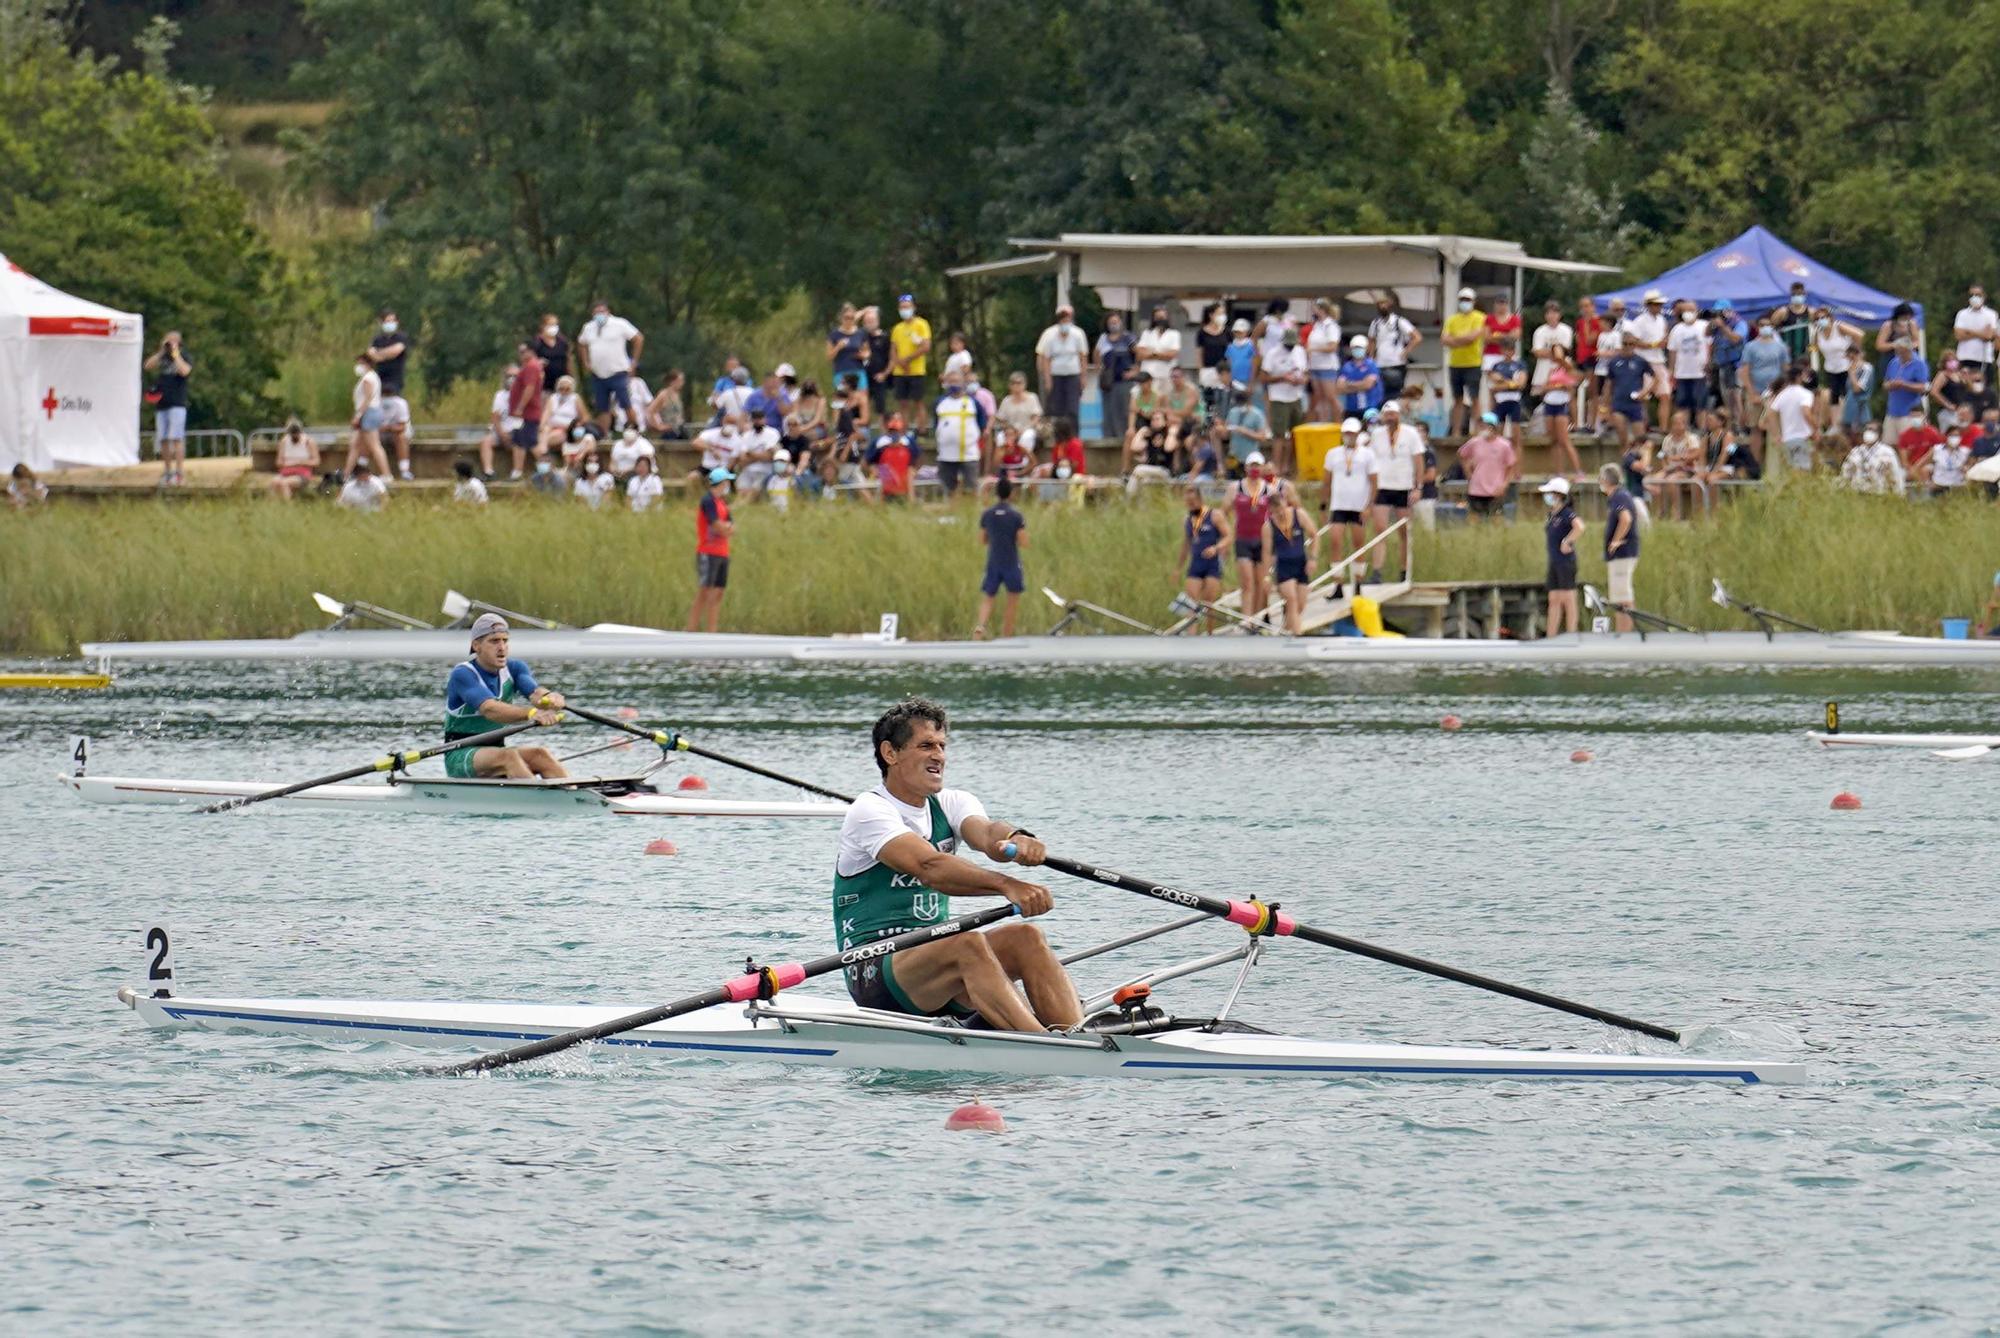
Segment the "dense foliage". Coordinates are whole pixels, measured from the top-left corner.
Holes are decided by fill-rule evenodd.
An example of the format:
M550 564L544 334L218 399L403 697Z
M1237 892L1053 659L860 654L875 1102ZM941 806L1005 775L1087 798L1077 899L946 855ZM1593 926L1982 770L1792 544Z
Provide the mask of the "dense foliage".
M919 289L935 321L972 327L977 345L1021 352L1047 313L1044 285L944 280L946 267L1005 254L1007 238L1059 231L1461 231L1518 239L1545 253L1618 261L1646 274L1759 223L1873 285L1919 297L1947 319L1965 282L1992 277L2000 142L1984 131L2000 40L2000 0L1532 0L1489 6L1450 0L829 0L587 0L547 7L488 0L300 0L296 3L182 5L207 73L242 95L276 83L265 66L220 60L245 31L283 32L256 52L317 49L290 84L338 105L310 169L317 185L373 212L372 235L326 258L352 297L396 304L419 325L432 386L489 367L500 346L547 307L573 322L596 292L610 293L664 357L693 356L717 322L749 320L799 290L816 309ZM124 42L155 4L108 0L86 22Z
M242 196L220 174L203 99L159 69L123 69L66 48L62 33L37 6L11 3L0 23L0 250L22 268L61 288L146 317L152 344L169 328L179 328L200 370L190 386L194 423L263 421L271 413L263 398L276 367L264 333L276 271L270 252L251 225ZM152 46L156 67L166 53L162 39Z

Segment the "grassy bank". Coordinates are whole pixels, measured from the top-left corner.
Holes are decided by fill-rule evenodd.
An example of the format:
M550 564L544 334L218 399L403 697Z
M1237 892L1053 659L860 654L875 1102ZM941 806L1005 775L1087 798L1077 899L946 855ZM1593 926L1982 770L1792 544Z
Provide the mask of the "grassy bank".
M82 640L280 636L323 623L308 597L314 588L423 615L435 611L445 587L578 624L604 620L679 627L693 591L691 503L643 516L521 501L477 512L412 500L381 516L355 516L326 506L235 499L167 505L150 501L57 507L0 521L0 652L67 654ZM1722 576L1738 594L1825 626L1892 628L1935 635L1939 616L1976 616L2000 567L2000 510L1970 498L1939 506L1855 496L1830 487L1796 486L1739 500L1705 525L1659 524L1647 534L1638 582L1640 604L1703 628L1742 625L1708 602L1709 577ZM825 634L873 629L881 612L898 611L910 637L960 637L968 633L983 556L970 503L950 509L889 510L856 504L744 509L724 621L729 630ZM1177 584L1178 511L1166 497L1153 505L1029 507L1028 579L1160 625ZM1416 573L1423 579L1537 578L1543 567L1540 528L1519 524L1442 531L1419 542ZM1057 614L1045 600L1023 602L1023 630L1044 631ZM1602 581L1598 531L1585 536L1584 579Z

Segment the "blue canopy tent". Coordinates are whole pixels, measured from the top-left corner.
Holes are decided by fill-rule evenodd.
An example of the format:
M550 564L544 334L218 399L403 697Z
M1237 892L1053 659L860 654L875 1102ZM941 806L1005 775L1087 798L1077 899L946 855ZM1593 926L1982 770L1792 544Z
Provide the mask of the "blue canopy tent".
M1752 319L1787 302L1792 282L1804 282L1810 303L1829 305L1838 317L1857 323L1876 324L1888 319L1901 299L1856 282L1794 248L1761 226L1753 226L1736 238L1654 278L1623 289L1595 295L1600 307L1613 298L1624 298L1629 310L1638 310L1645 291L1658 288L1670 303L1678 299L1693 299L1705 308L1726 297L1745 319ZM1912 302L1921 329L1923 306Z

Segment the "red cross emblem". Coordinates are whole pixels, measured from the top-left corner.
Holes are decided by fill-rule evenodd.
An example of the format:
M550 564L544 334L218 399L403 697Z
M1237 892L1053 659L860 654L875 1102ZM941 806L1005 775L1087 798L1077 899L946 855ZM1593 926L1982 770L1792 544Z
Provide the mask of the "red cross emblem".
M51 386L45 398L39 405L44 409L48 419L52 421L55 412L60 405L53 388Z

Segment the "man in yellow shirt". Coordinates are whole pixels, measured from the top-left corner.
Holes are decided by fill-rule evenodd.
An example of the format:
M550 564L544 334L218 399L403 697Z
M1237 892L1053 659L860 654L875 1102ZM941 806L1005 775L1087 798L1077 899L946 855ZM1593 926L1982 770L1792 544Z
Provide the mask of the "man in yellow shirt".
M898 298L899 321L891 330L891 358L889 367L891 391L906 419L914 422L918 431L928 428L929 407L926 401L924 385L927 368L926 356L931 347L932 331L928 321L918 315L913 295L905 293Z
M1457 294L1457 310L1445 318L1441 342L1447 351L1446 360L1452 406L1451 434L1461 436L1469 435L1481 392L1481 355L1487 319L1475 306L1476 292L1465 286Z

